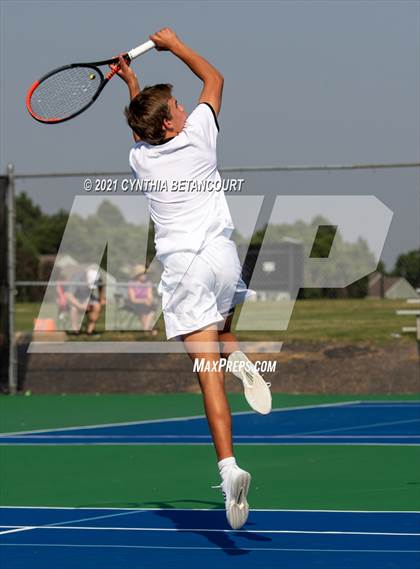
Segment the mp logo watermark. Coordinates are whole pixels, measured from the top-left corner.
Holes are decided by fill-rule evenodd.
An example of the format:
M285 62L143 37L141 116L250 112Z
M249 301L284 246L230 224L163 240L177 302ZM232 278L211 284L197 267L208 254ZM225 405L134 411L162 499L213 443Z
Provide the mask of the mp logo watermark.
M240 261L243 266L243 278L254 295L242 305L234 330L268 332L263 340L247 342L244 348L249 352L262 352L266 343L273 354L281 349L281 342L270 342L270 331L287 330L300 289L347 287L373 272L377 267L394 213L376 197L369 195L276 195L267 224L256 230L264 196L228 195L227 199L235 224L241 228L237 246ZM33 341L30 347L30 352L89 353L164 353L185 351L181 342L156 341L152 336L152 330L166 308L162 304L162 264L156 257L151 259L150 248L153 238L149 221L145 216L146 202L141 195L89 195L75 197L38 318L42 320L57 317L59 291L71 296L77 300L62 324L62 330L79 331L86 314L96 302L104 306L106 331L145 331L144 339L125 341ZM186 288L194 286L188 268L179 276L177 286ZM200 245L191 238L191 250L196 255Z

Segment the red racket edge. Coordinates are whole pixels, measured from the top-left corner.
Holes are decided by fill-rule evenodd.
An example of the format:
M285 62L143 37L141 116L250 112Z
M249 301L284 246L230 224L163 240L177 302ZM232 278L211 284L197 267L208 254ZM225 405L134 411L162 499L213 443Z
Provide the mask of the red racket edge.
M38 115L32 110L31 105L31 98L36 88L40 85L41 81L37 80L30 88L27 94L26 99L26 106L28 111L34 119L40 122L45 123L54 123L61 122L62 119L53 118L47 119Z

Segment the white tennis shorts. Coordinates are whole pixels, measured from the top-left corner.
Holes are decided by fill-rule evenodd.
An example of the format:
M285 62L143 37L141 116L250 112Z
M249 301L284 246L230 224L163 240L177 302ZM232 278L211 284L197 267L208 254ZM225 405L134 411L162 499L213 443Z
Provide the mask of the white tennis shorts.
M180 336L203 328L213 323L223 322L231 308L257 293L247 288L241 277L241 267L237 251L236 244L224 235L220 235L198 252L174 252L160 258L164 268L158 288L158 292L162 299L162 308L164 316L167 339L181 339Z

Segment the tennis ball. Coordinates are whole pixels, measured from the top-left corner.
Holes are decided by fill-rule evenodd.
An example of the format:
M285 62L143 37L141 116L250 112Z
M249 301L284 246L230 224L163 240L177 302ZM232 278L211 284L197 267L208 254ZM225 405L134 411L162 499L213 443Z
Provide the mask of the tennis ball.
M26 390L24 395L27 396L31 396L32 394L33 393L29 390Z
M94 73L90 73L92 74L89 74L89 78L90 80L94 80L96 76Z

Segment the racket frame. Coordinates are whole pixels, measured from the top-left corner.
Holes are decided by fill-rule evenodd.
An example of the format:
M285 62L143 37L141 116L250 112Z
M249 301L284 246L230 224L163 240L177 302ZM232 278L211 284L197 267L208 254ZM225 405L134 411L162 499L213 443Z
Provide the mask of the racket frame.
M80 114L93 104L109 80L96 65L102 64L98 62L93 63L77 63L71 64L57 68L46 74L36 81L34 83L29 90L26 97L26 103L27 109L33 118L39 122L46 124L55 124L67 121L79 115ZM75 68L76 67L81 67L88 68L100 76L101 82L97 90L90 101L75 113L63 118L51 118L47 119L36 114L31 107L31 99L33 94L37 87L50 77L64 70ZM106 62L101 63L106 65Z
M98 66L111 65L116 65L119 61L119 57L114 57L110 59L86 63L75 63L59 67L46 74L32 84L26 96L26 107L31 116L36 120L44 124L57 124L71 119L77 116L89 108L96 100L108 82L118 72L118 67L109 71L105 76ZM38 115L32 110L31 103L32 96L37 87L50 77L58 73L67 69L77 68L75 67L82 67L91 69L100 76L101 82L97 90L90 101L80 109L74 113L64 118L51 118L47 119ZM155 47L155 43L150 40L122 55L128 64L134 59Z

